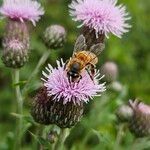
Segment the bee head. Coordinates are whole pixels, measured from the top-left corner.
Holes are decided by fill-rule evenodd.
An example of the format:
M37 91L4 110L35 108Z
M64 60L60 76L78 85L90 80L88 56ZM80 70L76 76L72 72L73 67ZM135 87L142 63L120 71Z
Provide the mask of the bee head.
M78 79L80 78L80 64L78 63L73 63L70 68L70 69L67 73L67 75L70 81L71 80L73 82Z

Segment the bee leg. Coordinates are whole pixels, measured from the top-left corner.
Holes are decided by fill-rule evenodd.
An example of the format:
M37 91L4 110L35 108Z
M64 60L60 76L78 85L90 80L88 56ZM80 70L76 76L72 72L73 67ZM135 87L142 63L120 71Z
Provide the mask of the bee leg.
M68 79L69 83L73 82L72 81L72 77L70 75Z
M90 72L88 68L86 68L86 70L90 77L93 82L93 77Z
M82 79L82 75L80 75L80 79Z
M64 69L65 70L67 65L69 61L69 59L65 62Z
M79 83L82 78L82 76L80 75L78 80L77 83Z
M94 77L95 73L95 65L91 64L90 63L90 68L92 77Z
M86 69L92 81L93 81L93 80L95 73L95 65L94 65L90 63L89 63L88 67L89 65L89 70L87 67Z

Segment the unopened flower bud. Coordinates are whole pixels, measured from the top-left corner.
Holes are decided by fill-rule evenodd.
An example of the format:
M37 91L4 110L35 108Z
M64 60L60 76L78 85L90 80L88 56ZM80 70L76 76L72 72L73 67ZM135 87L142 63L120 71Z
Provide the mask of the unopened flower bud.
M64 44L66 40L66 32L63 26L57 25L52 25L48 27L47 27L45 31L44 32L43 38L45 43L48 48L57 49L63 47Z
M123 89L124 88L122 84L118 81L114 81L113 83L112 81L111 87L110 85L111 89L112 89L118 92L121 92Z
M11 20L9 19L6 27L6 31L3 42L3 50L2 59L4 64L8 67L15 68L19 68L23 66L28 60L29 41L29 36L28 29L25 23L19 22L21 21L17 21Z
M116 115L120 122L127 122L131 119L133 115L133 111L131 107L127 105L123 105L119 107L116 112Z
M113 62L106 62L101 68L102 75L103 73L105 75L104 80L105 78L107 82L111 82L116 81L116 80L118 76L118 66Z
M47 95L47 91L45 87L44 87L40 89L34 99L33 104L32 102L31 114L36 122L39 122L37 123L48 125L49 123L49 111L48 107L49 99Z
M83 112L83 103L82 103L79 105L72 103L74 102L69 102L65 104L63 104L63 100L59 101L55 101L52 97L48 97L47 94L47 90L44 86L44 88L42 88L36 96L34 101L33 104L31 113L35 121L39 123L47 125L50 124L55 124L62 128L69 128L73 126L78 122L79 122L82 116Z
M55 143L58 137L58 135L57 131L53 131L53 130L49 132L48 135L48 140L51 144Z
M134 101L130 100L129 102L131 107L133 110L134 111L133 116L130 121L129 126L130 131L137 137L139 137L150 136L150 106L145 104L141 102L139 102L136 100Z

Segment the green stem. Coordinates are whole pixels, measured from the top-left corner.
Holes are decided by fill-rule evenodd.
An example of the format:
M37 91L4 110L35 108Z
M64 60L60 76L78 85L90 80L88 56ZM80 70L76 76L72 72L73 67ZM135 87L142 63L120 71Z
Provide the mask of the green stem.
M121 124L119 127L118 132L116 139L115 146L114 145L114 150L117 150L121 147L120 146L124 133L125 124Z
M15 90L17 105L17 113L21 116L18 121L17 125L16 134L16 142L15 147L19 150L21 146L21 138L22 124L23 107L23 101L20 89L20 85L18 84L20 79L19 78L19 73L20 75L19 71L20 73L19 69L15 69L14 72L14 84L16 84L15 86Z
M40 125L36 127L35 135L40 136L41 136L41 131L42 133L41 126ZM39 145L38 141L34 139L33 142L33 148L34 150L38 150Z
M23 95L25 95L27 91L31 81L39 71L41 66L45 63L49 56L50 52L50 50L49 50L45 52L39 61L37 65L32 73L29 78L25 86L24 87L22 93L23 91Z
M135 136L131 145L131 150L137 150L138 148L143 150L145 148L140 148L140 144L138 143L142 142L141 138L137 138Z
M69 130L67 129L61 129L58 139L53 149L56 150L63 150L64 144L66 138L69 134Z

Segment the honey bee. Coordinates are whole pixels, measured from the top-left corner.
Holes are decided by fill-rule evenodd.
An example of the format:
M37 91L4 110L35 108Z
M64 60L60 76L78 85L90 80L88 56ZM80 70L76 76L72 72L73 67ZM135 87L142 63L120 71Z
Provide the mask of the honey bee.
M75 43L73 54L71 58L66 62L65 66L65 70L66 70L69 81L70 82L79 82L82 77L82 75L81 75L84 70L86 70L90 76L92 81L95 73L95 65L96 65L98 61L98 57L97 56L104 50L105 46L103 43L93 44L95 45L91 46L89 50L87 50L86 40L84 36L82 35L80 35L77 39Z

